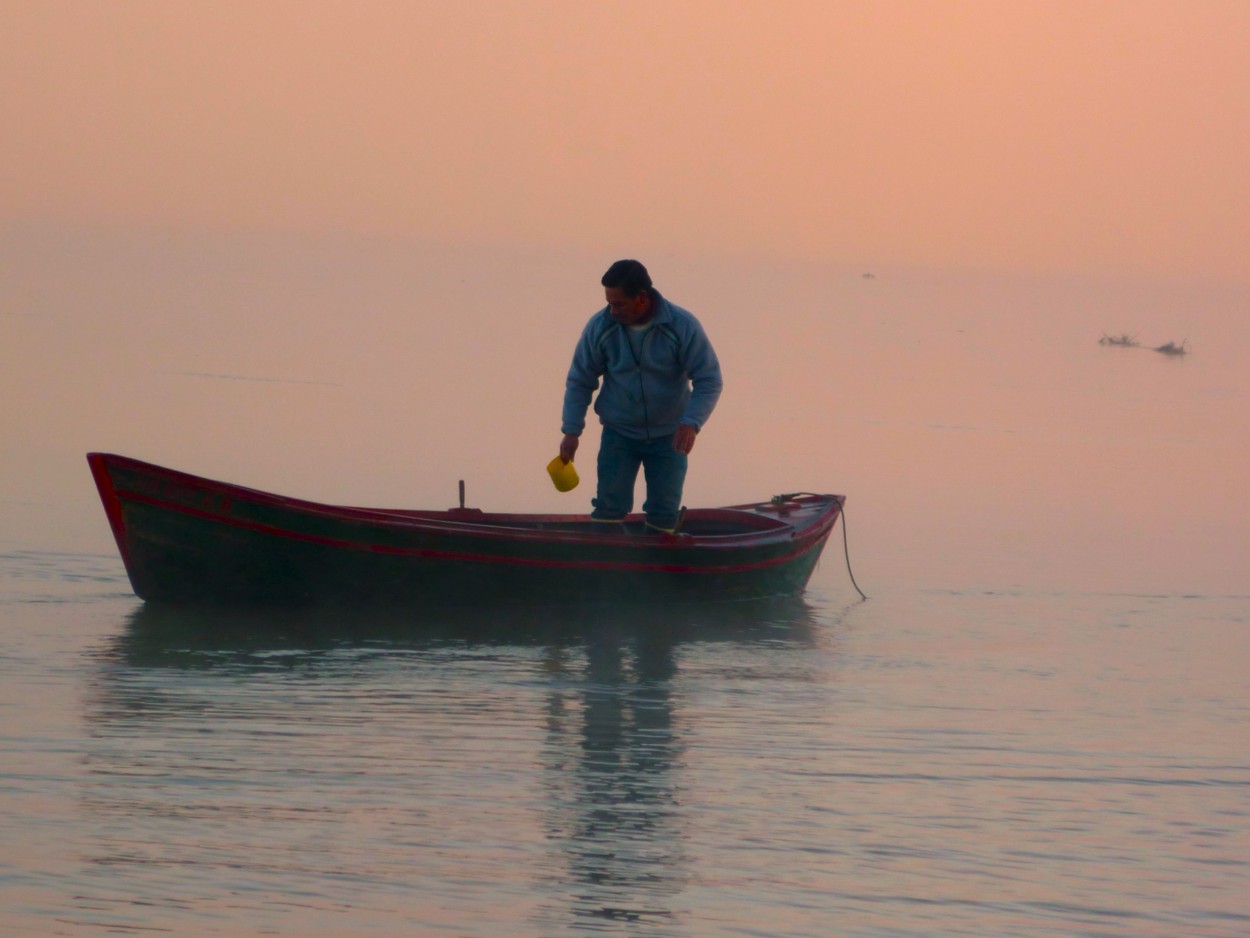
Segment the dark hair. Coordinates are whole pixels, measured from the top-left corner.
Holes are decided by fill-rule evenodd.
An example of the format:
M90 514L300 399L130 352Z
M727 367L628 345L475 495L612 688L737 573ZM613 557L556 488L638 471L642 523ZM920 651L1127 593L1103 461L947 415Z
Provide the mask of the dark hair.
M625 259L614 262L601 279L601 285L608 288L619 288L626 296L633 297L645 291L650 291L652 287L652 281L648 272L643 264L637 260Z

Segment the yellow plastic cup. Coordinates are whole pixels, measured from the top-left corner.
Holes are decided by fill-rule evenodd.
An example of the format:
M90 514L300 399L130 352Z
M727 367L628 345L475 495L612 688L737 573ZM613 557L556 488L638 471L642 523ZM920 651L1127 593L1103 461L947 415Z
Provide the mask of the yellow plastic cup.
M561 492L566 492L575 488L580 481L572 460L565 462L558 455L547 466L547 470L557 490Z

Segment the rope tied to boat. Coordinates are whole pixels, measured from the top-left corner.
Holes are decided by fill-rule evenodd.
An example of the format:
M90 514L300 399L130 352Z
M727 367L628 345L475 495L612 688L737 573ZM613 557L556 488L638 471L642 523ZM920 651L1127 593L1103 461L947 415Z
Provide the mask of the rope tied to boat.
M852 585L864 601L868 598L858 585L854 577L849 558L849 545L847 533L845 502L843 501L840 512L844 547L844 555L847 569ZM770 504L778 507L804 496L821 497L812 492L795 492L771 496Z
M844 502L841 511L842 529L844 545L844 554L849 577L855 589L864 601L868 598L860 588L855 580L851 567L849 557L849 549L847 535L845 504Z

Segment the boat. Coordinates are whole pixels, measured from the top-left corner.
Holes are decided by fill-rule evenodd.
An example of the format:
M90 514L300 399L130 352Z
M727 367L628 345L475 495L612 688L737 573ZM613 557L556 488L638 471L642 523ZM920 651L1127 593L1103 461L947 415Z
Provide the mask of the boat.
M845 496L801 492L778 495L758 503L686 510L675 532L649 531L641 514L619 523L596 522L587 515L510 514L465 507L461 481L459 506L444 510L400 510L336 506L287 497L193 475L121 455L93 452L86 456L134 593L146 602L188 605L267 605L439 603L462 604L729 600L801 594L844 505Z

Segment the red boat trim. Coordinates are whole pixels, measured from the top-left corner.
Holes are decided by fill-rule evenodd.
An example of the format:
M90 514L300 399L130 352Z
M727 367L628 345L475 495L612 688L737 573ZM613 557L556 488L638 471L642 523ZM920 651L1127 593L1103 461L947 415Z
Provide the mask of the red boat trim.
M304 542L344 549L447 560L537 567L685 573L734 573L762 569L787 563L805 554L822 539L821 528L816 528L816 536L804 536L793 541L797 548L783 555L752 563L713 566L677 564L574 560L545 560L419 548L395 547L301 533L263 523L231 518L193 507L165 501L139 493L123 492L120 496L132 501L242 529Z
M130 558L126 545L125 532L126 528L119 497L114 487L106 458L98 454L89 454L88 459L90 468L104 507L106 515L124 565L129 570L131 566Z

